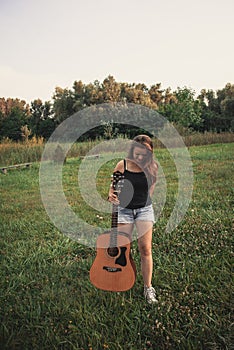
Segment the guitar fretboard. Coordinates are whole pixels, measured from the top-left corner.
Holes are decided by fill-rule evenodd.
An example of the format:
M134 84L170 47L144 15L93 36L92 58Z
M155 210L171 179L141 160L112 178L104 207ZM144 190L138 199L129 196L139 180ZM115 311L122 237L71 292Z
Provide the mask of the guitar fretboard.
M111 230L110 243L110 247L116 247L117 245L117 235L118 217L118 205L113 204L112 207L112 215ZM117 188L117 184L119 189L122 181L121 181L123 178L123 174L119 172L115 172L113 176L113 182L114 194L118 196L118 194L119 190ZM119 181L119 185L118 183Z
M117 235L118 217L118 205L113 205L112 208L112 215L111 230L110 243L110 247L116 247L117 245Z

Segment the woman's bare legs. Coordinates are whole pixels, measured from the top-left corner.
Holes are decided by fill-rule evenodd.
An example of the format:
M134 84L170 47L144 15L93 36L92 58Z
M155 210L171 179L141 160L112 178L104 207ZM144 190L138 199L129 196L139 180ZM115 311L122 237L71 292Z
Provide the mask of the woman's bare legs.
M151 285L153 268L152 249L152 229L153 225L152 222L136 221L136 226L138 234L138 246L141 258L141 267L144 284L144 295L146 299L149 304L157 303L156 295L155 290ZM132 233L134 225L132 224L118 224L118 230L124 232L128 234L131 241Z
M138 233L138 246L141 257L141 267L143 279L145 287L150 287L151 285L153 268L152 249L152 223L148 222L140 221L136 221L136 225Z
M129 237L130 241L132 240L132 234L134 226L134 224L129 224L131 223L127 224L119 223L118 226L118 231L126 233Z
M150 287L151 285L153 267L152 250L152 222L136 221L136 226L138 234L138 246L141 257L141 267L144 284L146 287ZM133 224L120 224L122 223L118 224L118 230L123 232L129 235L129 239L131 240L132 238L132 234L134 226Z
M144 295L148 303L151 304L157 303L156 294L155 289L151 286L153 268L152 249L152 228L153 226L151 222L136 221L136 223L138 234L138 245L141 256L141 265L142 273L144 284Z

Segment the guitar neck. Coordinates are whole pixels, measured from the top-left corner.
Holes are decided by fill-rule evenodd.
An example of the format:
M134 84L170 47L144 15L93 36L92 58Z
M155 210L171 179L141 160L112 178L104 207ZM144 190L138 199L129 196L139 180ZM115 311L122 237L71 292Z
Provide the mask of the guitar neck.
M114 205L113 203L112 208L112 212L111 229L110 246L112 247L116 247L117 243L117 236L118 218L118 205Z
M113 205L112 208L112 213L111 228L115 229L116 227L117 229L118 223L118 205Z
M110 247L116 247L117 245L117 236L118 218L118 205L113 204L112 207L112 215L111 228ZM114 193L118 198L119 190L116 185L117 185L118 181L120 180L124 177L123 176L120 172L115 172L114 176L113 185L114 189ZM118 180L117 179L118 177ZM121 181L120 182L121 184Z

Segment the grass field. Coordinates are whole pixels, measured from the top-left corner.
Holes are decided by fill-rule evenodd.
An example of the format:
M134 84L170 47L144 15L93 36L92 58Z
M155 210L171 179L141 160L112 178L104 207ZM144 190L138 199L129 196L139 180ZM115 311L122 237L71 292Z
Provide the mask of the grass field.
M65 236L52 224L41 202L39 187L39 163L35 163L30 169L11 170L6 174L0 174L1 210L0 235L1 270L0 291L0 339L1 349L37 350L42 349L126 350L161 349L207 350L230 349L234 346L231 336L232 312L232 244L233 192L233 165L234 143L190 147L194 173L194 188L193 197L188 211L182 223L172 232L166 233L165 228L175 201L177 186L177 179L174 165L165 149L156 150L155 154L163 168L167 182L167 197L163 212L154 227L153 250L154 265L153 282L159 302L156 306L148 306L143 298L142 279L140 272L140 262L136 242L133 243L133 255L138 271L136 284L130 291L122 293L110 293L95 289L89 282L89 270L95 255L94 249L81 245ZM76 180L80 159L70 158L64 167L63 182L66 195L75 212L85 210L82 214L90 224L110 227L110 216L98 215L86 206L82 210ZM111 161L100 172L97 186L103 198L107 195L110 174L113 164Z

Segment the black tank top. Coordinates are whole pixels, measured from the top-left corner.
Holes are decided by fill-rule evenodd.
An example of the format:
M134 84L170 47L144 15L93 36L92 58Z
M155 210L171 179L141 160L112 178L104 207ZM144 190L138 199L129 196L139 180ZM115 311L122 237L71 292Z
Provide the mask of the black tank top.
M120 205L122 207L130 209L136 209L144 207L151 204L151 200L149 194L149 189L148 182L146 176L144 172L132 172L126 169L126 161L124 158L124 178L121 186L119 195Z

